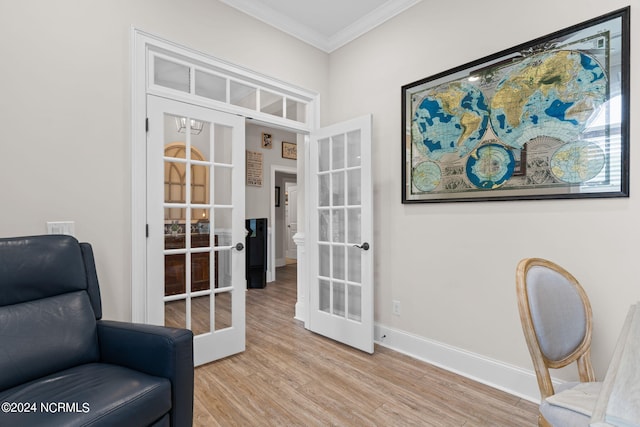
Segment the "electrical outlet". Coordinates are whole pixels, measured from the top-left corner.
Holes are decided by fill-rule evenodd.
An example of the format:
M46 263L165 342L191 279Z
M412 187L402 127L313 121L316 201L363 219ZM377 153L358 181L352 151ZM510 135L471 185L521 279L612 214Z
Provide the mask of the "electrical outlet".
M397 316L400 316L400 301L396 300L395 300L391 303L393 303L392 308L392 313Z
M57 221L55 222L47 222L47 234L62 234L67 235L74 236L75 230L75 221Z

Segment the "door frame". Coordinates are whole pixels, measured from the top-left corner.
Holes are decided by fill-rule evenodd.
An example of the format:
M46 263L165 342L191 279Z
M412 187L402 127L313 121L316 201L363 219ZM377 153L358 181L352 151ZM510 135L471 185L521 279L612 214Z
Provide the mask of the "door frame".
M298 177L305 173L305 162L300 159L306 155L309 140L308 135L311 130L320 126L320 98L319 94L232 64L228 62L132 27L131 32L131 122L130 130L131 146L131 265L131 318L133 322L148 323L147 290L147 230L146 200L147 192L146 159L147 125L146 95L151 94L229 113L242 115L266 126L279 127L298 134L297 142L299 154L297 172ZM207 64L215 67L218 73L244 77L262 84L266 87L276 87L293 94L306 101L307 109L306 123L293 124L289 121L257 111L252 111L231 105L178 93L153 87L148 80L149 66L147 59L149 49L157 49L185 60ZM298 293L296 307L296 318L306 319L306 291L307 284L300 272L305 270L304 265L307 261L303 259L298 261ZM304 194L298 200L298 212L299 224L307 224L304 214ZM304 252L304 233L298 233L300 245L299 256ZM272 188L272 201L274 196Z
M289 214L290 208L288 203L285 203L285 211L284 215L285 221L285 230L281 230L281 236L283 236L283 245L285 260L289 258L289 250L295 253L295 259L297 259L297 250L295 242L293 240L293 235L291 235L290 227L290 223L287 221L290 219ZM295 181L286 180L283 182L285 198L285 201L289 200L291 193L291 188L295 186L296 192L296 202L295 206L297 207L297 180ZM297 232L297 209L296 210L296 234ZM294 245L290 247L289 246L290 241Z
M277 227L275 219L275 185L274 185L277 172L283 173L294 174L297 176L299 172L298 167L293 167L277 165L271 165L270 178L270 182L272 183L270 191L270 215L271 221L270 228L271 228L269 248L271 255L269 258L270 262L269 262L267 282L276 281L276 245ZM283 189L281 189L281 204L283 199Z

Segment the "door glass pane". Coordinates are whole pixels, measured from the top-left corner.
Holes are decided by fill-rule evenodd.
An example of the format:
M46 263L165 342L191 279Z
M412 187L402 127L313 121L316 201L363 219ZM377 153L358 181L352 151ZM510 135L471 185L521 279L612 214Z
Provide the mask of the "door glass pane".
M349 208L348 211L348 242L352 244L361 244L361 208Z
M362 317L361 314L362 308L361 287L356 285L348 285L348 318L355 321L361 321Z
M348 249L348 281L357 283L361 283L361 275L362 265L361 260L362 254L362 250L351 246Z
M158 85L188 93L190 92L190 68L185 65L177 63L155 56L154 59L154 83Z
M331 169L334 170L343 169L345 166L345 139L344 135L337 135L332 138L332 162Z
M219 249L215 251L215 268L213 272L215 279L215 288L223 288L232 286L232 258L231 249Z
M210 285L210 252L205 252L201 253L193 253L191 256L191 291L195 292L209 289Z
M319 275L325 277L331 277L330 266L330 245L319 245Z
M234 81L230 81L230 102L231 104L254 110L256 110L257 104L256 105L257 97L257 89L253 87Z
M191 226L191 247L193 248L210 247L210 225L209 221L210 213L210 209L192 209L195 213L193 222Z
M192 233L201 234L205 233L206 228L207 229L209 221L209 209L205 208L195 207L191 211L192 218L191 231ZM208 234L208 230L206 233Z
M332 173L332 186L333 202L333 206L345 206L345 184L344 186L345 175L343 171Z
M329 234L330 230L329 225L329 219L330 211L325 209L318 211L319 219L319 241L325 242L329 242Z
M232 168L221 166L214 166L214 180L213 199L215 205L232 205L232 191L230 183L232 182Z
M361 165L361 133L359 129L358 131L354 131L347 134L347 167L356 167Z
M319 279L319 310L329 313L330 311L330 284L329 280Z
M215 303L215 312L214 329L219 330L229 328L232 326L232 292L222 292L214 295Z
M209 201L208 197L209 195L209 166L201 165L191 165L191 203L198 204L207 204Z
M348 187L348 205L361 205L361 169L355 169L347 171Z
M214 158L212 159L215 163L232 165L233 159L232 154L233 138L233 130L231 127L215 124L214 127Z
M180 328L186 328L186 300L178 300L176 301L171 301L165 302L165 326L169 327Z
M164 208L165 216L164 230L165 240L165 249L180 249L185 248L185 222L184 224L185 209L179 208Z
M185 279L186 280L186 254L167 254L165 257L165 295L167 296L171 295L184 294L186 291Z
M325 174L318 177L319 183L319 189L318 193L319 201L319 206L323 207L325 206L329 206L330 204L331 186L330 188L331 177L329 174Z
M333 265L333 278L344 280L345 278L345 250L344 246L333 246L333 255L332 259Z
M185 203L186 199L186 163L166 161L164 163L164 171L165 175L164 180L164 192L165 196L164 198L166 203ZM184 219L184 217L180 218L172 218L175 219Z
M269 114L280 117L283 117L283 96L264 90L260 90L260 111Z
M338 316L345 317L345 286L344 282L333 282L333 314Z
M327 137L327 139L322 139L318 141L319 159L319 171L322 172L329 171L330 167L330 141Z
M191 127L191 134L190 138L191 144L191 160L202 161L209 161L211 157L211 123L194 119L190 119Z
M210 318L211 320L210 311L210 307L211 295L203 295L205 296L196 297L191 299L191 329L195 336L211 332Z
M334 209L332 212L332 223L333 237L332 241L335 242L345 243L345 214L344 209L340 209Z
M195 70L195 91L196 95L223 102L226 102L226 79L222 77L199 70Z
M216 247L223 246L232 246L232 218L233 208L214 208L214 217L211 226L213 230L209 231L214 233L214 244Z

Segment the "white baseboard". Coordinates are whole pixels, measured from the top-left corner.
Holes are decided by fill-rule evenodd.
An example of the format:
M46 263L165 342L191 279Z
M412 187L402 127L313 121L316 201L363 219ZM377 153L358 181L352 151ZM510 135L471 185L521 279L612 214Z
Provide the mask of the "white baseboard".
M281 267L286 266L286 258L276 258L276 267Z
M495 388L535 403L541 402L535 372L527 370L498 361L461 349L442 343L376 324L374 330L374 339L377 344L391 349Z

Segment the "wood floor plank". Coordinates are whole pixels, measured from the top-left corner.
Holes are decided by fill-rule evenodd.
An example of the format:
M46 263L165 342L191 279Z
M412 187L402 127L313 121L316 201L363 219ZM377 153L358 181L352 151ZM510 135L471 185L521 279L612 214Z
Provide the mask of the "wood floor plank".
M277 270L278 281L270 283L263 289L247 290L247 350L243 353L196 368L194 415L194 426L424 426L451 427L455 426L532 427L537 425L537 405L378 345L372 356L310 332L294 317L296 290L295 264Z

